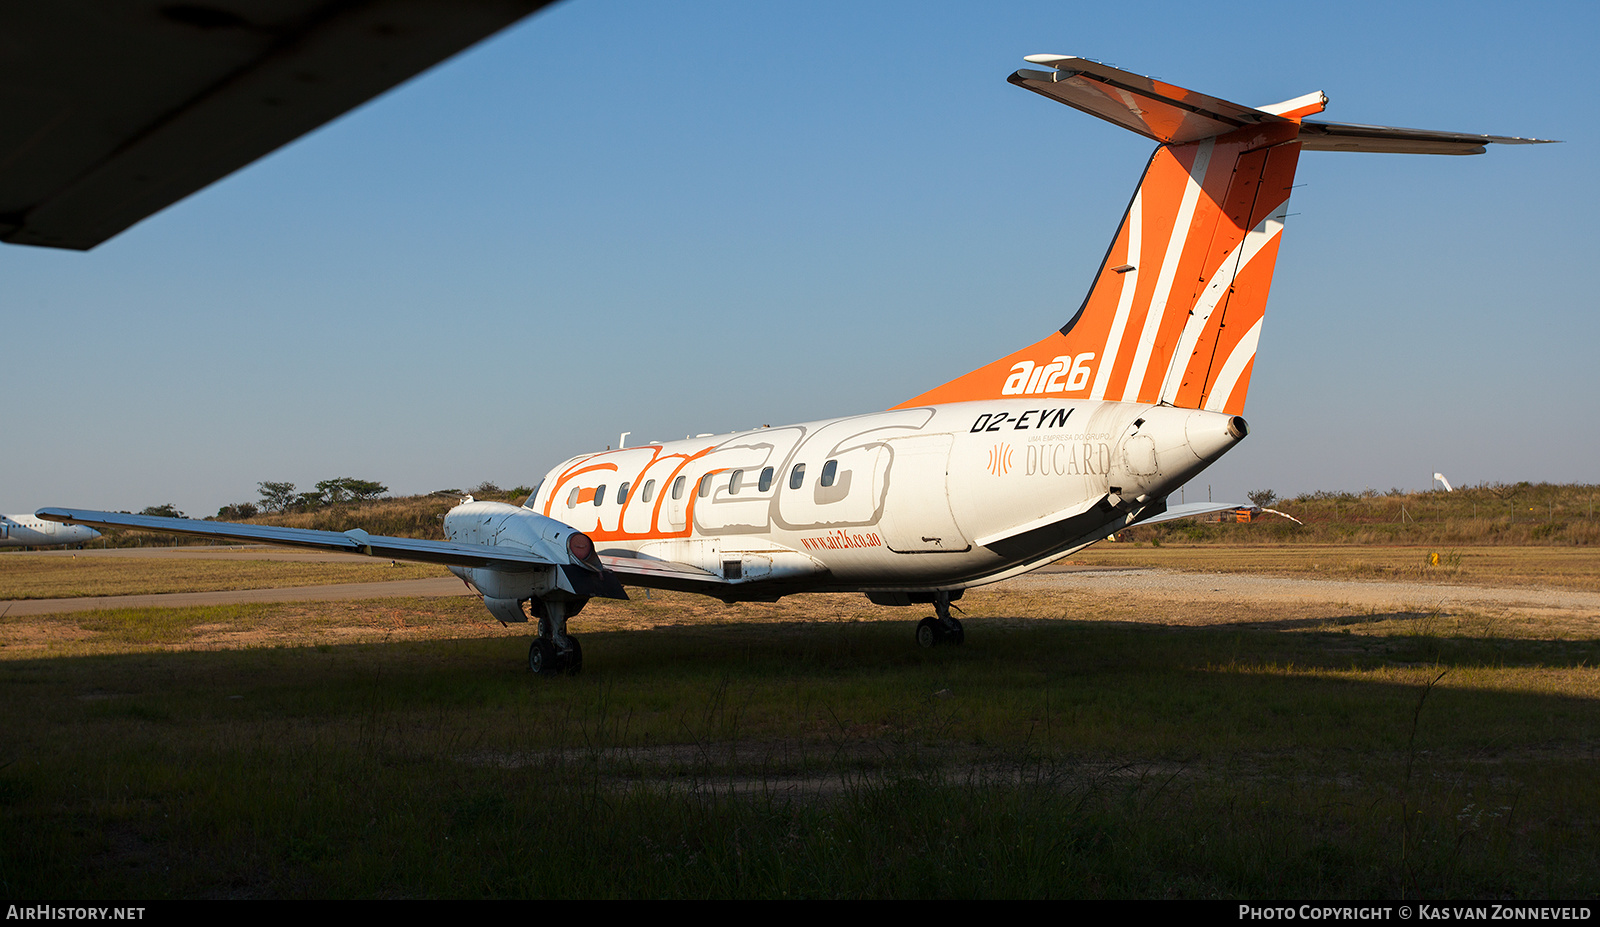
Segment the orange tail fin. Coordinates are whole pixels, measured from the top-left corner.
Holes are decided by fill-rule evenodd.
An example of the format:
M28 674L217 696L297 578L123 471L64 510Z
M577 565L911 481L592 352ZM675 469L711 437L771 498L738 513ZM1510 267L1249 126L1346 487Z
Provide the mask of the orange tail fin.
M1054 71L1018 70L1009 81L1160 142L1082 307L1062 329L1029 347L894 407L1032 396L1148 402L1240 414L1245 401L1289 195L1301 150L1467 155L1483 153L1487 144L1543 144L1547 140L1305 120L1325 107L1327 98L1319 92L1260 109L1243 106L1079 58L1038 54L1026 59Z
M1264 110L1240 106L1076 58L1037 56L1028 60L1055 66L1056 72L1019 71L1010 81L1160 140L1083 306L1063 328L1033 345L903 403L901 407L974 400L1032 396L1153 402L1239 413L1243 407L1300 146L1300 115L1320 111L1326 99L1319 93Z

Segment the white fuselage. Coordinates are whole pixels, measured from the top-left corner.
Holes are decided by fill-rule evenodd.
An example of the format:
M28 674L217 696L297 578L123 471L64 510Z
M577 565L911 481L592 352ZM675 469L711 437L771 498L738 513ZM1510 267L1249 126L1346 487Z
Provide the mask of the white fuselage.
M44 520L31 515L0 515L0 547L40 547L70 545L79 545L99 537L99 532L86 526L65 524Z
M1035 399L969 402L905 409L599 452L573 458L551 470L525 506L589 534L601 553L690 564L736 584L780 592L819 589L897 592L960 589L1017 574L1069 554L1160 508L1164 498L1244 436L1243 421L1223 413L1132 403Z

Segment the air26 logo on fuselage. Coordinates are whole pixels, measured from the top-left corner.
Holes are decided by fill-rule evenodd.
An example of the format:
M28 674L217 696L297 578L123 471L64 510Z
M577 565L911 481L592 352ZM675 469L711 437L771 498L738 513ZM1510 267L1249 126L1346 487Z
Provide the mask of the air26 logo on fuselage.
M1050 363L1040 366L1031 361L1023 361L1013 366L1001 391L1003 395L1038 395L1067 392L1076 392L1087 387L1092 371L1089 363L1096 356L1092 351L1072 356L1058 356Z

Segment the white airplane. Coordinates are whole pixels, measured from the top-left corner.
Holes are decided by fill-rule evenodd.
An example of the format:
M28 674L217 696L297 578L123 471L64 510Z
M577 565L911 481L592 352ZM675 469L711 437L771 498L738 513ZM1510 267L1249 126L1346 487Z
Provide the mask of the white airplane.
M99 532L82 525L64 524L30 515L0 515L0 547L39 547L80 545L101 536Z
M1242 106L1079 58L1043 55L1026 59L1049 70L1020 70L1009 82L1148 136L1158 144L1083 304L1064 326L1038 342L878 413L591 453L551 469L523 506L466 499L444 517L445 542L55 509L40 510L40 518L362 552L375 556L445 563L480 595L490 612L504 622L538 621L528 665L536 674L578 670L583 655L566 622L593 596L625 598L622 584L699 592L733 602L812 591L863 592L879 604L931 603L936 613L916 626L920 644L961 643L965 632L949 608L965 589L1023 573L1071 554L1124 528L1239 506L1238 502L1168 506L1169 496L1247 435L1243 409L1290 190L1302 149L1476 155L1489 143L1531 143L1539 140L1308 121L1327 104L1321 92L1261 108Z

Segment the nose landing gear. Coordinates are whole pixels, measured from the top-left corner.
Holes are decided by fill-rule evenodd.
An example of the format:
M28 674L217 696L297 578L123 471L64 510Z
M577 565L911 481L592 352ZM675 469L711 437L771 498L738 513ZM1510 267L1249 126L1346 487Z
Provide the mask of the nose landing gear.
M582 669L582 649L577 638L566 633L567 618L581 609L586 600L577 600L574 604L564 601L535 599L530 604L538 619L539 636L531 642L528 657L528 665L531 672L538 675L549 676L562 674L577 675Z
M944 645L961 645L964 641L964 632L961 622L950 614L951 605L949 592L938 592L933 596L936 615L923 618L918 624L916 630L916 638L919 645L926 648Z
M569 646L565 652L558 651L556 647L548 637L541 636L531 642L528 657L529 668L532 673L540 675L578 674L582 667L582 649L576 637L569 635L567 639Z

